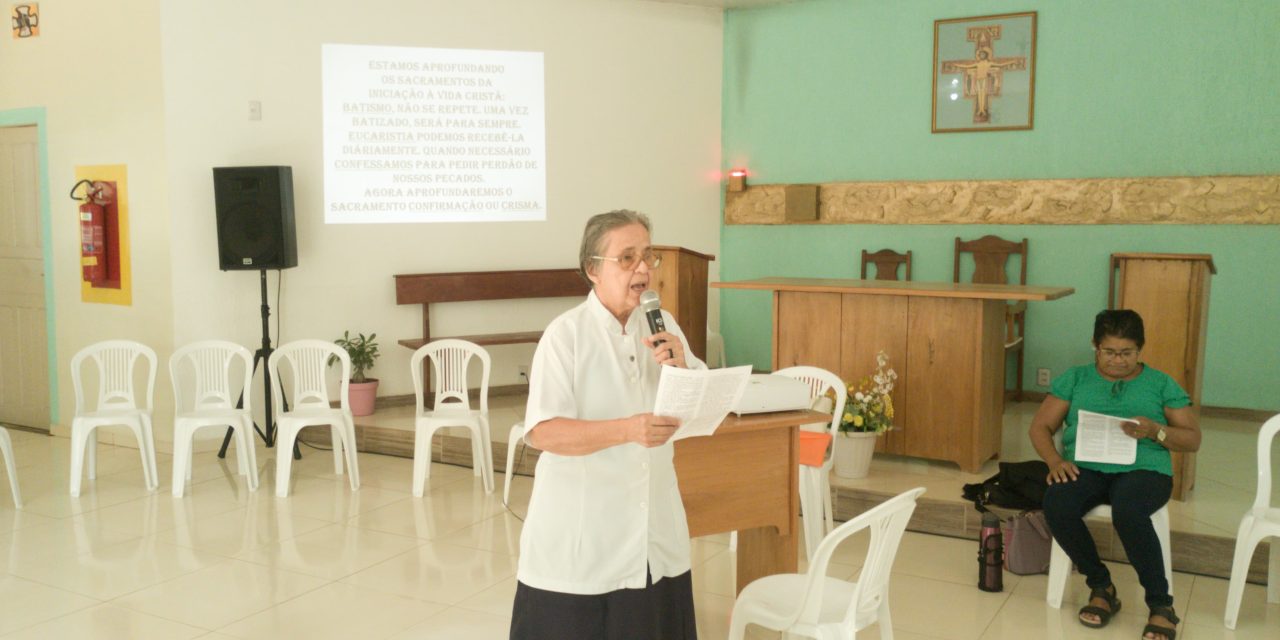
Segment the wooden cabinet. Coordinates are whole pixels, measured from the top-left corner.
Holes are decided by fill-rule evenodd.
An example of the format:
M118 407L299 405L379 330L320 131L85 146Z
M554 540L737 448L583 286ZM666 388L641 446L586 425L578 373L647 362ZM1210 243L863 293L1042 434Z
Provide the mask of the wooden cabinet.
M1074 292L1068 288L932 283L770 278L713 285L721 288L772 289L774 293L773 369L806 364L827 369L852 382L875 372L877 352L885 351L899 376L894 395L896 428L879 442L877 451L955 462L966 471L977 472L985 461L999 453L1002 422L1004 308L1007 300L1052 300Z
M779 291L775 293L774 311L777 342L772 365L773 370L802 365L819 367L839 374L842 370L840 349L834 347L839 345L843 326L841 294L835 293L814 293Z
M889 365L900 375L891 397L895 413L894 420L896 427L877 440L876 451L901 454L905 451L906 426L912 415L911 407L906 399L906 378L904 374L908 355L908 318L909 298L902 296L864 296L842 295L842 322L840 326L840 367L831 369L847 381L855 383L876 370L876 355L882 349L890 359Z
M933 459L952 460L968 471L977 471L986 460L999 453L1002 424L1004 303L997 300L952 299L919 297L909 299L906 366L904 371L907 414L903 427L904 441L899 452L889 447L888 452Z
M673 316L686 336L693 354L705 361L706 355L708 280L709 262L715 259L712 255L704 254L681 247L653 246L653 250L663 258L660 266L652 276L650 288L658 293L663 307Z
M1198 417L1201 398L1211 276L1217 272L1210 254L1194 254L1117 253L1111 256L1111 279L1109 291L1109 307L1115 309L1133 309L1143 318L1146 339L1141 361L1171 376L1189 394ZM1195 454L1173 452L1174 477L1173 498L1182 501L1195 484Z

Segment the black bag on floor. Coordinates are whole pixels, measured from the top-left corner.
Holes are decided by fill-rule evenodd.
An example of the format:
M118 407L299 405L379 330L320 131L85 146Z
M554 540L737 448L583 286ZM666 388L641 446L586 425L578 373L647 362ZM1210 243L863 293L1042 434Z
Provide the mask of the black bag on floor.
M1047 464L1039 460L1011 463L1003 462L999 463L999 472L981 483L969 484L963 486L963 495L965 499L973 501L978 511L987 511L986 506L991 505L1005 508L1023 510L1035 510L1042 509L1044 496L1047 489L1047 478L1049 471Z

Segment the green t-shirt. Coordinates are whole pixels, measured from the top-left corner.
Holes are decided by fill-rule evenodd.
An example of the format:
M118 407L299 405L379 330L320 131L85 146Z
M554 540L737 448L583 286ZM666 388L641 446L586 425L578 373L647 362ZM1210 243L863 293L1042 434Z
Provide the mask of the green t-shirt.
M1076 461L1074 453L1079 409L1124 418L1144 416L1162 425L1168 425L1163 410L1190 407L1191 401L1187 394L1170 376L1147 365L1137 377L1127 381L1113 381L1104 379L1093 363L1072 368L1054 380L1051 389L1052 395L1070 403L1062 440L1065 459L1075 462L1080 467L1102 472L1113 473L1137 470L1149 470L1173 476L1170 452L1152 438L1139 439L1135 463L1123 465Z

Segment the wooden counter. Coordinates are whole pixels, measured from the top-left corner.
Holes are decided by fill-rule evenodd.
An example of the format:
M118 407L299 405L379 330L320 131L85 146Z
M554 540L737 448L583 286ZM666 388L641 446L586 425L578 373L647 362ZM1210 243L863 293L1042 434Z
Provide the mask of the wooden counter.
M833 371L847 381L856 381L875 372L877 351L885 351L899 376L894 395L895 429L880 440L878 451L955 462L965 471L974 472L1000 451L1005 361L1003 348L1005 305L1011 301L1051 301L1072 294L1075 289L1063 287L829 279L767 278L746 281L713 283L716 288L773 291L772 369L808 364Z

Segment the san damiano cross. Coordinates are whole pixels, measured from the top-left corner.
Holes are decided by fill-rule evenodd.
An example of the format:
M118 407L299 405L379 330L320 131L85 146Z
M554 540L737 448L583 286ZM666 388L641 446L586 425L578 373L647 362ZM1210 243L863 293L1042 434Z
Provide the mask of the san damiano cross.
M967 31L967 40L975 43L975 54L973 59L942 61L941 73L964 73L963 98L973 100L973 121L976 125L990 122L991 98L1000 97L1004 71L1026 71L1026 56L999 58L994 55L993 42L1001 38L1001 25L996 25L970 27Z

